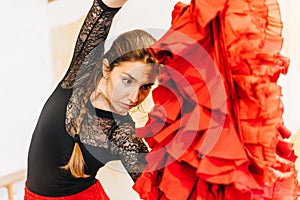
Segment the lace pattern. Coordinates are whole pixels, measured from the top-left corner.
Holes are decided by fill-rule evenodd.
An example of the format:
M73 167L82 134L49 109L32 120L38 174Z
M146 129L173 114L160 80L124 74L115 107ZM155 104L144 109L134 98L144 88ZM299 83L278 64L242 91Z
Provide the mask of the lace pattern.
M67 73L63 79L61 84L62 88L72 88L76 81L76 84L81 85L87 82L89 77L88 76L93 70L96 66L96 62L100 59L104 51L104 42L107 36L114 16L119 9L120 8L111 8L107 7L100 1L94 0L93 4L82 26L78 37L76 43L73 57L69 68Z
M133 180L136 181L137 179L143 171L147 163L145 159L145 156L148 151L148 150L146 146L140 138L135 134L135 130L134 126L130 123L126 122L121 125L112 133L111 144L111 150L116 153L123 156L121 156L121 160L124 166L129 173Z
M144 143L135 133L135 125L130 117L125 117L121 119L117 117L111 118L98 117L94 110L88 106L87 112L85 116L81 125L80 135L80 139L82 143L102 148L109 149L113 154L118 156L121 160L124 166L134 181L139 177L145 167L147 163L145 157L148 150L147 146ZM67 107L66 114L66 128L67 132L69 132L74 123L72 116L76 115L80 110L78 103L78 97L75 95L79 93L75 90L71 96Z

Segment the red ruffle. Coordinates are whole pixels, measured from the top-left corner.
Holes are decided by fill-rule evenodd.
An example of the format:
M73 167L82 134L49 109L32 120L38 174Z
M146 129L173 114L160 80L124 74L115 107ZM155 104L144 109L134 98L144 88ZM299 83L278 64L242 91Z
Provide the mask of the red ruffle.
M164 64L160 79L161 83L153 92L155 107L149 115L149 121L145 127L138 129L139 136L145 138L152 150L147 156L148 164L143 174L134 185L134 189L139 193L141 198L149 200L164 199L206 199L296 199L299 189L294 165L295 157L290 144L283 140L291 135L282 122L283 107L280 100L281 92L277 80L281 73L285 74L288 68L289 60L279 54L283 41L281 35L282 25L277 1L263 0L254 1L238 0L218 0L214 1L202 0L192 0L190 5L179 3L175 6L172 16L172 27L150 50L160 63Z

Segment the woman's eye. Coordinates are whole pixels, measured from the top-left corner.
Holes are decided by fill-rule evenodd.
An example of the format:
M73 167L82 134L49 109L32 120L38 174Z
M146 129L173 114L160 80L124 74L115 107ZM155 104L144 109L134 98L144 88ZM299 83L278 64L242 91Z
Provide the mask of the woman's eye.
M131 79L127 78L124 78L122 79L123 83L124 83L128 85L132 83L133 81Z
M148 85L150 84L141 86L141 89L146 90L147 90L151 89L152 85Z

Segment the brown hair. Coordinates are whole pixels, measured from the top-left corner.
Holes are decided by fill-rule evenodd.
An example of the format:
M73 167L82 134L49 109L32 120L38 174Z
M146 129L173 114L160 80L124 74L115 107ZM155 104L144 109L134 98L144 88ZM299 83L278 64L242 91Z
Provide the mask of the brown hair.
M80 132L80 127L84 117L86 113L86 104L92 93L95 89L102 76L102 70L103 58L106 58L109 62L110 71L114 69L113 68L122 62L129 61L142 61L148 64L155 64L155 60L148 52L147 48L155 42L155 38L148 33L142 30L132 30L124 33L118 36L113 42L111 47L103 57L100 54L100 59L94 64L95 66L93 71L89 71L84 73L84 79L81 79L79 84L74 83L74 87L78 87L76 88L79 89L79 97L80 111L78 115L74 116L74 123L68 132L75 138ZM84 173L84 166L85 164L81 150L78 142L75 142L72 154L69 161L66 165L61 167L62 169L69 170L74 177L79 178L85 178L89 176ZM85 83L81 81L85 79Z

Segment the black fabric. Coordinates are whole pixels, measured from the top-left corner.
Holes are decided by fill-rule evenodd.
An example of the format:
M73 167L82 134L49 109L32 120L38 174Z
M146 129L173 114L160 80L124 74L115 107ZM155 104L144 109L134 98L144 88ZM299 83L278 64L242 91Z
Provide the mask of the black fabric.
M127 162L123 160L122 151L129 152L133 149L133 154L135 149L130 146L123 147L120 143L126 143L137 146L139 146L130 142L127 126L126 130L118 127L118 132L114 132L112 141L101 141L112 145L107 145L108 148L98 147L80 142L79 143L86 164L85 173L91 176L87 178L75 178L67 171L59 168L65 165L68 161L71 155L74 145L74 139L67 132L65 128L65 112L68 101L73 90L68 90L57 87L44 106L33 134L29 150L28 160L27 181L27 186L29 190L39 195L55 197L64 196L75 194L87 188L96 182L95 176L98 170L107 162L113 160L121 159L126 167ZM108 117L107 120L115 120L111 116L117 115L106 111L94 108L99 116L103 118ZM131 169L139 165L136 160L133 161ZM136 156L130 156L128 160L136 159ZM123 119L127 119L126 115ZM115 137L123 137L117 139ZM143 166L147 163L143 163ZM127 147L129 151L125 148Z
M68 162L72 152L74 144L73 138L65 131L65 108L72 90L65 90L58 86L46 103L42 111L36 127L33 134L29 150L28 160L27 181L27 186L29 190L37 194L45 196L64 196L74 194L87 188L96 182L95 178L98 168L102 167L104 164L95 159L84 147L81 142L80 145L87 166L92 166L87 168L86 173L92 176L85 179L81 178L77 179L72 176L69 171L64 170L59 168ZM103 155L111 154L108 151L103 151Z

